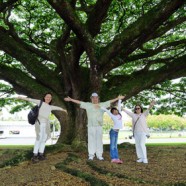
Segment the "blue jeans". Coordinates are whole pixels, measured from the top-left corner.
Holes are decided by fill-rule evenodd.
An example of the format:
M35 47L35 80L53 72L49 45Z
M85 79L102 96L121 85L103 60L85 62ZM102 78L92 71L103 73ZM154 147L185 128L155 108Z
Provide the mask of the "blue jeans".
M112 129L111 129L109 133L110 135L110 155L111 159L119 159L117 146L118 136L118 132L117 132Z

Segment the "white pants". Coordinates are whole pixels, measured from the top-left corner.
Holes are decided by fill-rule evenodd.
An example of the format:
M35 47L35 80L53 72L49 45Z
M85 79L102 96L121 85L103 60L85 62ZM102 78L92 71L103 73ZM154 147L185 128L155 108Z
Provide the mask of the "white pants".
M147 160L147 152L145 142L146 144L146 137L147 139L146 134L145 132L137 132L135 133L134 134L135 140L135 144L137 156L138 158L143 160Z
M46 125L48 124L44 123L40 123L40 127L39 138L38 140L36 139L33 152L34 154L38 154L38 152L40 153L44 153L45 145L47 138L46 129Z
M88 149L89 157L94 157L96 153L97 158L103 157L102 156L103 152L103 148L102 133L102 126L98 126L92 127L88 126Z

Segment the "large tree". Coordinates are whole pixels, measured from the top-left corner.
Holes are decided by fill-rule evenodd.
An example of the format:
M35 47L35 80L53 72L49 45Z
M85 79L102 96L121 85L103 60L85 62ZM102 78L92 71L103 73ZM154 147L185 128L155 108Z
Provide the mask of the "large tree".
M170 80L186 77L186 59L185 46L186 42L184 26L186 18L184 10L185 0L50 0L46 1L42 0L0 0L0 79L10 84L1 83L1 91L11 91L31 97L40 99L45 92L49 92L53 93L54 99L54 103L68 110L68 117L64 113L54 112L62 124L62 133L59 142L72 143L77 143L85 141L86 137L86 113L77 106L70 103L65 103L63 99L67 95L80 100L89 101L91 92L95 91L99 93L102 101L115 97L121 93L126 95L125 100L133 99L135 95L146 96L149 90L154 91L156 96L167 90L172 94L177 91L179 91L180 114L183 113L183 105L180 101L183 98L185 79L182 79L179 84L174 84L172 89ZM1 107L11 102L1 101ZM21 105L17 103L17 109L25 104L23 101Z

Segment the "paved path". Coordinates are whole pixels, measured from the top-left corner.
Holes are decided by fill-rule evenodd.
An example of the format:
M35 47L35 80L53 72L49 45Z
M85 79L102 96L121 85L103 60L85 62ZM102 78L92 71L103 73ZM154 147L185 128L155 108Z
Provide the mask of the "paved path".
M16 138L8 138L0 139L0 146L3 145L34 145L35 141L35 138L29 137L31 138L26 138L18 137ZM48 140L46 144L49 145L55 144L56 142L56 140L55 140L49 139L51 140Z
M33 145L35 142L35 138L6 138L4 139L0 139L0 146L3 145ZM148 140L147 138L147 144L158 143L185 143L186 145L186 138L171 138L157 139L153 139L149 138ZM134 139L121 139L123 140L118 140L118 144L126 142L128 142L132 144L134 144ZM56 143L56 140L51 140L51 139L47 141L47 145L51 145ZM107 140L103 140L104 145L105 144L109 144L110 142L110 141L108 138Z
M169 138L157 139L153 139L149 138L149 140L148 138L146 142L147 144L160 143L185 143L186 145L186 138ZM123 142L128 142L134 144L134 142L135 144L134 139L126 139L122 140L118 140L118 144L125 143ZM105 144L109 144L110 142L110 140L104 140L103 143Z

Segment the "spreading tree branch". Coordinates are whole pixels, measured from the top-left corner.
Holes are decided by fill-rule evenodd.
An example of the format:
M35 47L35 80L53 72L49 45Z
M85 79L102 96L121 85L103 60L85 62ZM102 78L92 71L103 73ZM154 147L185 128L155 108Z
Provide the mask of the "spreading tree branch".
M91 12L89 13L88 18L86 24L90 33L93 37L97 35L100 32L101 26L103 22L107 15L108 10L113 0L98 0L95 5Z
M8 33L4 28L0 27L0 41L1 39L0 45L0 49L16 59L17 60L21 62L28 71L29 72L35 77L36 77L38 81L39 81L44 85L46 85L55 90L60 92L61 91L60 81L56 74L51 70L46 67L45 65L40 62L37 56L26 49L22 45L22 44L14 40ZM55 85L60 84L57 86ZM37 72L36 70L37 68Z
M170 48L180 46L185 46L186 42L186 39L182 39L182 40L175 41L167 43L161 45L155 49L153 50L154 49L149 49L145 50L145 49L143 50L147 52L139 54L133 55L132 55L126 58L127 61L133 61L142 59L154 56L155 55L169 49Z
M103 90L102 90L104 93L109 91L109 94L113 94L118 95L122 93L127 95L126 96L126 100L144 90L148 89L154 85L161 83L166 80L169 80L178 78L186 76L186 65L185 61L186 59L186 55L183 56L175 59L171 62L171 63L160 68L156 70L151 70L147 71L141 70L133 73L129 75L118 75L110 76L104 84L103 86ZM112 87L109 90L108 87Z
M18 93L23 94L34 97L38 97L38 95L41 90L42 93L42 89L44 90L48 87L44 86L42 88L42 85L36 80L32 78L25 73L23 73L20 69L9 67L11 66L3 65L1 62L0 64L0 68L4 70L1 70L0 73L0 79L3 79L8 82L13 86L15 91ZM38 91L33 91L33 90L37 90ZM16 78L16 82L15 80ZM39 86L39 90L38 88Z
M186 21L186 16L182 16L184 17L179 17L176 19L172 21L168 21L158 29L146 39L146 42L150 40L155 39L162 36L164 34L168 31L172 29Z
M95 55L95 45L93 41L92 37L86 28L84 24L81 23L81 22L75 13L74 9L69 2L70 1L64 0L58 1L48 0L49 4L54 8L59 15L65 22L69 27L69 28L73 30L73 31L82 43L88 55L90 60L94 67L95 62L96 63L97 63L97 59Z
M34 47L30 45L29 45L23 41L24 40L20 38L17 33L14 27L14 26L9 20L10 14L11 16L12 7L9 7L7 10L8 13L6 17L4 13L4 20L5 24L9 27L9 30L7 31L10 35L11 36L13 37L15 41L22 45L23 47L29 51L34 53L36 54L45 60L50 60L49 56L46 54L47 53Z
M183 55L183 53L182 53L178 55L174 55L174 57L158 58L154 60L147 59L147 58L152 57L162 52L168 51L170 48L170 50L174 50L178 48L179 47L183 49L185 48L186 41L185 39L181 39L183 40L175 41L167 43L161 45L155 49L150 49L140 48L145 51L144 53L136 54L129 56L125 58L123 56L125 55L122 53L115 58L116 59L111 60L110 64L106 66L101 66L102 72L103 74L107 74L108 72L114 68L118 68L117 67L122 65L128 63L139 60L144 60L144 64L147 64L146 69L147 69L153 64L163 63L167 64L168 63L172 60L180 55ZM174 47L176 48L173 48Z
M104 64L113 66L114 65L107 62L116 57L122 50L125 55L123 57L127 56L132 53L135 49L141 46L147 38L157 30L162 24L164 22L178 9L184 4L184 1L180 0L162 0L158 5L153 8L148 12L141 17L135 22L133 23L120 34L115 37L113 41L106 46L102 51L102 55L99 60L100 64L104 65Z
M20 94L24 94L28 96L28 97L32 97L37 99L41 99L42 96L47 92L51 92L55 98L56 102L56 105L61 105L65 108L63 99L59 99L59 94L62 98L63 97L65 96L64 92L56 92L56 91L45 84L43 84L39 81L38 80L31 77L30 76L19 69L4 65L1 62L0 64L0 68L2 69L0 72L0 79L3 79L8 82L13 86L13 89L16 93Z

